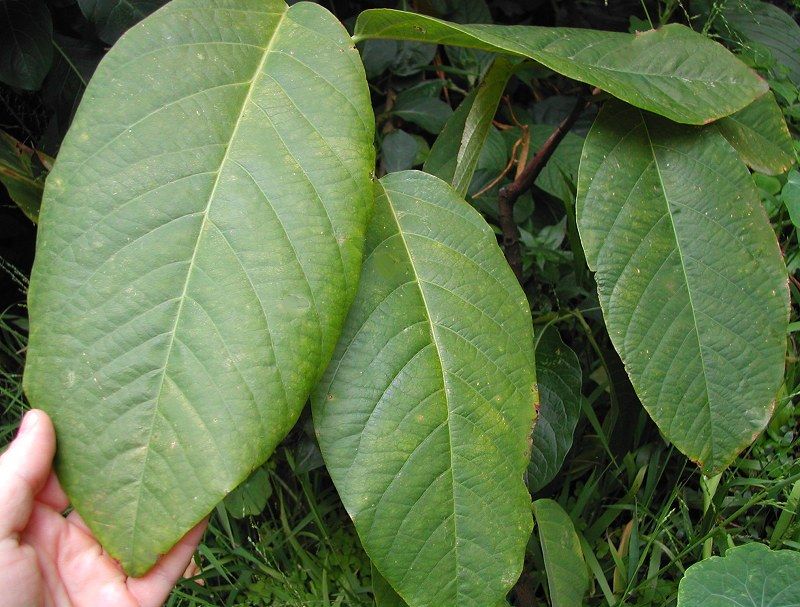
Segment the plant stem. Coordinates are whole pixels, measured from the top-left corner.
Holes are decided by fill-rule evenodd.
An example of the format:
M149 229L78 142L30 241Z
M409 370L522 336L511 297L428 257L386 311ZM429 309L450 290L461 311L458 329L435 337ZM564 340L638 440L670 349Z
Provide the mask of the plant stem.
M700 482L703 498L703 514L706 514L713 504L713 499L718 487L722 475L721 473L711 477L703 475ZM713 536L709 536L704 541L702 551L702 555L703 559L709 558L712 554L713 548Z
M584 95L579 95L575 105L569 115L560 123L531 160L512 183L504 187L499 191L498 202L499 220L503 236L503 246L506 258L518 280L522 283L522 259L519 241L520 236L518 228L513 217L513 209L516 202L521 195L531 188L559 144L578 119L587 105Z

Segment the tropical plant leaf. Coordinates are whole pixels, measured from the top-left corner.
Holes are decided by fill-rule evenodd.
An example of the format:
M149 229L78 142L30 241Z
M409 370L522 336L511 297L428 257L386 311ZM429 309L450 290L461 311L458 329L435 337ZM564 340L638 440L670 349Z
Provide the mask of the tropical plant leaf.
M51 66L53 55L52 39L53 29L51 15L44 0L0 0L0 81L12 86L28 90L38 90Z
M573 435L581 409L581 399L582 371L576 355L562 340L557 330L551 326L537 337L535 356L540 406L533 434L531 459L528 469L528 486L532 492L536 492L552 480L560 469L573 441Z
M365 260L358 292L333 359L312 400L315 424L326 464L371 560L410 607L476 607L496 604L514 583L521 570L525 545L531 530L530 500L523 482L535 401L535 379L531 320L527 301L496 243L494 234L479 214L441 180L422 172L411 171L386 175L377 186L376 201L365 248Z
M716 124L720 132L737 151L745 163L755 170L765 174L776 175L786 172L794 163L794 146L785 121L772 93L770 91L742 110L720 120Z
M175 0L124 36L102 61L88 87L47 182L29 294L31 330L24 384L31 402L53 416L59 439L58 475L72 502L102 544L133 575L140 574L265 460L295 422L313 386L326 367L356 288L372 190L374 121L361 62L344 28L319 5L304 3L288 8L280 0Z
M771 414L774 396L782 378L788 310L787 276L777 242L748 171L717 129L682 127L614 101L603 108L587 138L580 166L577 206L578 224L589 267L596 271L599 297L609 334L626 367L639 398L667 438L711 475L720 471L764 428Z
M78 4L83 14L94 26L98 37L105 42L111 44L115 43L120 36L131 27L156 10L166 4L169 0L78 0Z
M538 534L543 554L551 607L572 607L581 605L589 585L588 573L579 539L571 519L558 503L550 499L539 499L534 502L533 509Z
M747 46L751 43L761 45L770 51L777 62L787 68L790 79L800 87L800 27L793 17L774 4L757 0L729 0L721 5L721 14L714 22L715 28L723 34L731 42Z
M435 141L424 167L425 171L453 184L456 191L463 195L467 192L491 128L504 89L519 62L499 56L493 63L480 85L465 98L450 118Z
M33 167L34 151L4 132L0 130L0 181L6 188L10 197L31 221L37 222L41 200L44 188L44 175L36 175Z
M370 9L359 14L354 39L402 39L463 46L530 58L568 77L594 85L638 107L655 112L682 123L703 124L740 110L768 90L767 84L721 45L677 23L636 35L592 30L527 26L463 25L445 22L425 15L387 9Z
M680 582L678 592L678 607L796 607L800 607L800 553L792 550L773 551L761 543L749 543L728 550L724 557L711 557L689 567Z

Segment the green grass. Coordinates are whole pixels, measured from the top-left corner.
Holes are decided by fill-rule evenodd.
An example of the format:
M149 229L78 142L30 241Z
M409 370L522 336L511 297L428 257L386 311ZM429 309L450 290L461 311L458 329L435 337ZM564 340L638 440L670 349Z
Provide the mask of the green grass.
M176 588L168 602L169 606L284 606L288 607L371 606L370 566L329 478L323 469L300 471L292 458L291 437L288 445L278 451L267 466L272 493L261 515L238 520L233 518L224 505L218 506L211 519L207 533L196 557L202 568L201 574L193 580L185 580Z

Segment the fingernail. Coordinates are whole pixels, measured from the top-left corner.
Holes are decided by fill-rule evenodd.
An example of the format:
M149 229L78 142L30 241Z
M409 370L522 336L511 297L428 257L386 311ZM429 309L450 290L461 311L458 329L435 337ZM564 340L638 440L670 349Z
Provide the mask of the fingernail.
M32 411L28 411L24 416L17 435L18 437L28 433L38 424L38 416Z

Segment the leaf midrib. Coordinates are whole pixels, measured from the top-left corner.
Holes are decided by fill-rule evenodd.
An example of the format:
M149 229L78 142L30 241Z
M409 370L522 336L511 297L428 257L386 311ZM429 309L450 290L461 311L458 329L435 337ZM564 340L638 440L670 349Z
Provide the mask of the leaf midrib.
M256 82L263 71L275 40L288 12L288 5L280 15L261 58L250 80L250 85L239 112L230 136L226 150L222 158L204 210L202 219L187 270L186 275L168 344L163 367L147 435L145 456L141 466L141 473L137 483L137 492L134 509L134 517L131 532L131 552L135 554L136 546L136 536L139 525L144 484L144 478L150 454L152 452L151 443L167 372L180 318L187 295L189 285L200 244L207 225L209 212L225 166L246 110L250 102Z
M447 427L448 447L450 462L449 466L451 479L453 512L453 534L455 539L453 547L455 576L455 590L456 600L459 596L459 569L458 532L455 491L456 483L454 472L453 440L451 422L451 411L448 387L442 353L438 341L435 327L427 300L422 285L423 281L418 274L412 254L390 196L384 185L380 183L390 211L397 227L398 233L409 261L414 277L425 311L426 319L429 326L432 341L436 349L441 373L445 400L447 408L447 417L444 423Z
M518 48L508 48L517 44L524 49L524 45L499 34L490 33L490 37L498 39L493 41L461 28L458 24L442 22L428 17L427 20L489 45L495 46L510 54L520 56L543 63L542 58L552 61L564 62L574 61L580 66L612 72L654 78L663 78L684 81L684 77L676 74L656 72L637 71L611 67L570 56L559 55L547 50L552 41L539 48L530 47L523 51ZM391 33L393 26L389 26L376 33L364 36L357 33L352 37L356 42L364 39L396 39ZM695 78L690 82L706 84L721 82L727 84L742 85L737 79L712 79L706 80ZM455 46L485 50L476 43L469 45L460 43ZM372 9L389 11L394 9ZM505 27L529 27L529 26L511 26ZM620 33L603 31L600 33ZM425 16L415 15L417 19ZM598 43L607 42L599 39ZM585 51L586 46L578 51Z
M708 413L708 419L710 451L707 462L699 461L700 453L695 454L698 459L698 463L704 466L714 461L714 431L713 414L710 397L708 376L696 313L692 295L692 290L686 268L677 228L675 224L669 199L659 165L657 156L647 123L646 117L640 112L641 121L646 135L653 159L653 166L655 167L657 176L670 221L680 262L681 269L686 283L689 306L692 312L693 324L697 341L703 377L703 383L706 397L703 404Z

